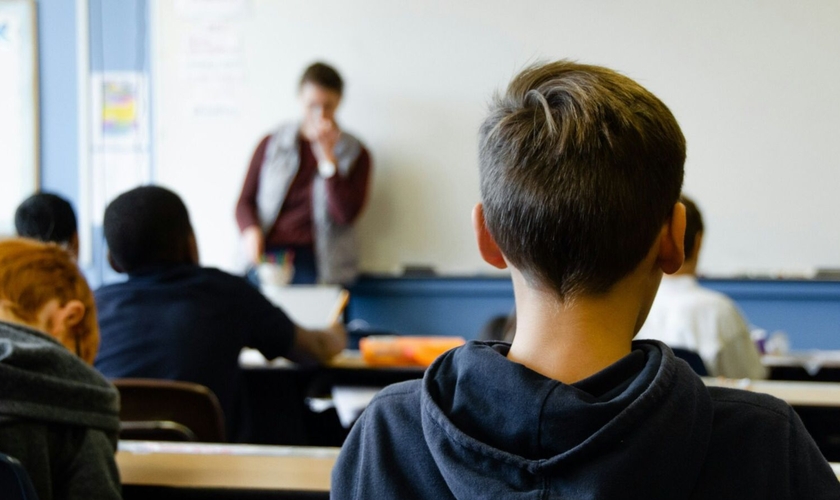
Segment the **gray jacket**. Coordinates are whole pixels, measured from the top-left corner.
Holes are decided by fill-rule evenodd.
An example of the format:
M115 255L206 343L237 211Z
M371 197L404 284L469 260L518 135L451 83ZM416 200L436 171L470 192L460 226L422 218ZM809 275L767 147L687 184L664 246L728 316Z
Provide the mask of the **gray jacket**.
M92 500L121 498L120 480L114 457L119 427L119 400L117 391L97 372L51 337L32 329L0 321L0 451L21 460L33 482L40 500L78 499Z
M358 273L358 251L354 226L350 224L341 224L332 219L328 210L326 182L320 175L314 178L312 198L313 208L315 253L319 282L329 284L347 284L353 281ZM275 222L299 167L300 161L297 139L300 123L288 123L280 126L272 135L268 142L261 170L256 202L258 215L263 231L267 232ZM335 148L337 175L347 176L363 150L359 140L343 131Z

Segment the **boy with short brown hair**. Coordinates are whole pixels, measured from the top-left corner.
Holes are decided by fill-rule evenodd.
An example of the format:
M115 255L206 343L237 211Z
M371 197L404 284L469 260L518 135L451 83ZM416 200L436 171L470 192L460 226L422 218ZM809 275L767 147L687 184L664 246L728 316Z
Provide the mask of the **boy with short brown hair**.
M482 201L472 213L479 249L484 260L498 268L510 267L516 296L517 326L513 344L471 342L438 358L421 380L394 385L381 392L355 425L333 471L332 498L554 498L599 499L840 498L840 484L790 406L769 396L708 387L661 342L632 340L647 316L663 273L677 272L684 259L685 208L679 202L686 143L675 119L663 103L635 82L609 69L561 61L527 68L512 81L505 94L496 99L480 131L480 166Z

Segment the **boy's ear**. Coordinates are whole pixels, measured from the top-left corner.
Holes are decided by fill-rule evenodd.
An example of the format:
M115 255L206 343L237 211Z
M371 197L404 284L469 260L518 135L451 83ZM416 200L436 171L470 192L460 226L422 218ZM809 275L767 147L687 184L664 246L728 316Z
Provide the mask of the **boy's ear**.
M499 269L503 269L507 268L507 263L501 251L492 236L487 229L483 211L483 206L480 202L474 208L472 212L472 220L475 233L480 254L487 263Z
M683 265L685 258L685 253L684 242L686 226L686 214L685 207L681 202L677 202L674 207L670 218L663 228L659 241L659 254L657 258L657 263L665 274L672 274L678 271Z
M65 304L57 309L54 319L55 323L62 324L68 330L80 323L84 317L86 308L80 300L76 299L72 299Z

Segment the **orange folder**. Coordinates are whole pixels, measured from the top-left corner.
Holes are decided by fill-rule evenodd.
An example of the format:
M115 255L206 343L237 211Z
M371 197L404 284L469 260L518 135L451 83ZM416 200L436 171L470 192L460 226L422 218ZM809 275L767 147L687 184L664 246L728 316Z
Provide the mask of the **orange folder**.
M433 337L395 336L370 336L361 339L359 344L362 357L367 364L373 366L418 366L427 367L441 354L465 343L465 339L458 337L447 337L441 336Z

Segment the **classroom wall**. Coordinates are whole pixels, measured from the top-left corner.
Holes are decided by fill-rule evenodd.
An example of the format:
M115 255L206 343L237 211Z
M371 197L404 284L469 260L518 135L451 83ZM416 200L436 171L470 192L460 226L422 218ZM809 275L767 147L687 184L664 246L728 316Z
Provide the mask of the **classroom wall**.
M831 222L840 209L837 195L840 117L840 65L832 63L840 51L840 3L730 0L699 2L641 1L439 1L333 0L276 2L265 0L214 2L201 13L197 1L156 2L152 22L156 38L155 69L158 180L184 194L192 213L205 263L235 269L238 249L233 209L252 149L278 122L297 116L296 81L305 64L322 58L336 64L349 82L340 123L364 139L374 154L375 172L369 206L360 223L363 269L392 273L405 264L427 263L448 274L490 270L475 253L470 226L470 209L478 199L476 132L490 96L519 69L532 61L565 57L616 67L648 87L669 105L688 136L687 192L695 196L706 214L708 230L701 268L711 274L794 272L817 266L840 266L840 231Z
M38 182L38 123L37 36L36 32L37 14L34 3L24 0L8 0L0 3L0 111L0 180L0 238L15 233L14 215L17 205L29 195Z
M88 279L94 287L103 282L119 279L106 263L101 224L101 208L94 203L95 185L107 184L108 164L104 165L104 179L97 183L93 179L92 164L97 150L92 141L93 87L91 83L94 75L115 71L135 73L149 77L150 42L148 34L149 6L147 0L39 0L38 5L38 28L40 87L41 190L59 193L71 201L77 211L80 227L82 251L80 262Z
M39 83L40 95L40 176L42 189L60 194L69 199L74 206L78 206L80 200L79 189L78 116L80 109L77 97L78 93L77 28L75 2L63 0L39 0L38 5Z

